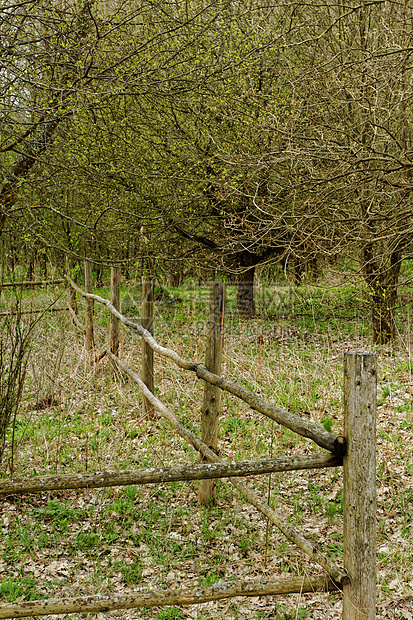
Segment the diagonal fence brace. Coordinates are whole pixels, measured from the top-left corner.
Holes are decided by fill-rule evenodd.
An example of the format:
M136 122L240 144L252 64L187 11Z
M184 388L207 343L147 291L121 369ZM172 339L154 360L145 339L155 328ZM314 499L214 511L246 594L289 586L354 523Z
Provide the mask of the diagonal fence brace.
M279 528L290 541L295 543L302 551L321 567L338 583L342 584L346 582L348 578L346 572L326 557L309 541L299 533L284 520L250 488L236 479L230 478L231 482L245 498L259 510L275 525ZM151 393L138 375L124 364L119 358L109 351L107 353L119 366L139 387L145 396L164 418L168 420L179 435L205 456L210 462L223 463L217 455L193 433L184 427L173 413L155 396Z

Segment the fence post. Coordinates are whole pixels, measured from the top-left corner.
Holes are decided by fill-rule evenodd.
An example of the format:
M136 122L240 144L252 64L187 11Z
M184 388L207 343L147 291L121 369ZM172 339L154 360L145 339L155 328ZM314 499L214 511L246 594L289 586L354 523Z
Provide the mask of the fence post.
M94 306L94 302L92 299L86 298L85 302L86 306L85 317L86 351L91 352L94 347L94 333L93 324ZM89 260L85 260L84 264L85 276L85 292L89 293L93 293L93 283L92 264Z
M344 357L344 433L347 440L347 454L343 461L344 491L343 516L343 552L344 566L349 576L349 582L343 586L343 620L371 620L375 619L376 595L376 406L376 387L377 381L376 354L368 351L348 351Z
M119 311L120 309L120 276L121 272L120 267L111 267L111 304ZM118 355L119 349L119 319L111 313L110 318L110 350L114 355ZM114 376L117 368L116 363L111 360L111 375Z
M153 317L154 295L154 280L148 280L142 279L141 325L153 335ZM142 338L142 380L151 392L154 393L154 374L153 361L154 357L152 348ZM143 416L156 417L155 410L147 398L143 396Z
M221 375L223 342L223 330L225 303L225 285L221 283L213 283L211 287L205 365L213 374ZM218 421L221 410L221 389L205 382L201 419L201 440L211 448L217 450ZM201 504L207 504L214 503L216 499L216 480L201 480L199 486L198 496ZM201 456L201 462L207 460Z
M71 313L73 322L79 326L79 322L77 319L78 311L76 291L70 286L69 289L69 306ZM77 273L72 274L75 264L75 263L72 257L69 261L69 271L71 274L71 276L74 280L77 284Z

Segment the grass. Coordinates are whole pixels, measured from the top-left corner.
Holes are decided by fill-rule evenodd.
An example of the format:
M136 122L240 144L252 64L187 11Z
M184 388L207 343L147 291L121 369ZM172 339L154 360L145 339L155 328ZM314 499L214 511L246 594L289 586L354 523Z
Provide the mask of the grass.
M2 579L0 582L0 596L5 602L12 603L22 596L24 596L25 600L33 600L46 598L37 588L37 581L31 577L25 577L20 578L18 581L10 578Z
M219 581L283 574L302 575L317 571L251 506L245 502L227 480L217 481L218 504L208 509L198 507L196 482L12 496L2 499L2 537L0 545L0 590L2 601L106 592L126 592L137 589L210 585ZM81 333L73 327L66 313L46 314L37 328L23 402L16 426L15 476L88 470L145 468L200 461L194 449L182 442L162 419L143 419L141 397L136 387L120 374L112 380L105 359L96 369L88 360ZM342 431L342 380L344 351L351 348L371 348L368 315L361 292L347 285L330 287L305 284L298 289L284 282L258 288L258 317L241 320L236 311L236 287L228 286L224 367L223 373L278 405L323 424L327 430ZM412 542L412 367L410 348L410 291L404 291L406 303L400 310L398 341L392 347L377 347L379 366L378 389L378 587L379 617L398 618L410 609ZM274 508L339 563L342 553L342 481L340 468L257 477L247 480ZM251 411L245 404L224 393L219 432L219 451L225 459L257 458L318 451L312 444ZM115 618L337 618L341 597L318 595L293 596L274 599L236 599L191 607L111 612ZM155 306L155 332L159 341L189 359L203 361L208 289L191 285L177 289L168 288ZM159 399L169 405L186 427L199 434L202 382L157 357L155 382ZM139 369L140 341L126 329L122 333L121 356L131 368ZM28 307L46 307L63 289L55 288L23 292ZM95 305L95 330L98 350L108 339L108 312ZM139 290L123 283L122 300L136 300ZM138 304L124 304L130 317L138 316ZM4 292L0 302L7 308L9 291ZM6 459L1 477L9 476ZM108 298L108 287L96 292Z

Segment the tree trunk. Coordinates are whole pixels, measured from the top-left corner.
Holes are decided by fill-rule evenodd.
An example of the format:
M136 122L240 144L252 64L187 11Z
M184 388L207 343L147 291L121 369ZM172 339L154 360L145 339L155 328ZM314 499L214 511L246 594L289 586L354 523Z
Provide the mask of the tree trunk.
M94 348L94 328L93 323L94 307L94 303L93 299L86 298L85 319L85 337L86 349L88 352L92 352ZM93 286L92 263L86 259L84 263L85 275L85 291L88 293L93 293Z
M48 277L48 259L47 255L46 250L44 250L41 255L42 267L43 277L46 281Z
M26 277L26 281L35 280L36 259L36 254L33 250L30 254L29 262L27 266Z
M300 286L301 283L305 272L305 266L303 262L298 258L296 258L294 262L294 282L296 286Z
M168 286L170 286L177 287L182 286L184 278L184 274L182 269L177 269L175 270L170 272L167 276L167 282Z
M111 302L118 312L120 309L120 291L121 269L119 266L111 267ZM114 355L118 355L119 349L119 340L120 326L118 317L111 313L110 318L110 327L109 331L110 341L110 349ZM113 379L117 374L117 368L115 363L111 359L111 375Z
M238 311L243 315L253 315L255 311L254 296L254 282L255 266L252 266L246 271L238 275L238 286L237 299Z
M131 243L131 239L128 239L126 247L121 248L122 268L122 272L126 280L130 280L131 279L130 268Z
M372 253L371 244L366 250L364 254L364 263L365 279L367 283L372 315L373 341L376 344L386 344L394 338L396 329L395 320L395 311L397 299L398 283L402 260L402 249L399 248L391 253L388 263L388 267L378 263L378 261L371 257Z
M141 325L153 335L154 331L153 319L154 319L154 280L146 280L143 276L142 281L141 314ZM154 352L151 346L142 338L142 372L141 376L143 381L150 391L154 394ZM143 416L152 418L156 417L155 409L147 398L143 396Z
M373 335L373 343L378 344L386 344L395 338L395 309L397 298L397 283L391 286L377 281L370 287Z
M96 269L96 286L99 288L103 287L103 265L100 263L96 263L95 267Z
M78 313L78 307L77 302L76 291L70 285L69 290L69 306L72 310L73 313L72 316L77 317ZM69 262L69 272L75 283L77 283L77 274L75 270L75 259L72 257L70 257ZM76 320L74 317L74 321L76 325Z

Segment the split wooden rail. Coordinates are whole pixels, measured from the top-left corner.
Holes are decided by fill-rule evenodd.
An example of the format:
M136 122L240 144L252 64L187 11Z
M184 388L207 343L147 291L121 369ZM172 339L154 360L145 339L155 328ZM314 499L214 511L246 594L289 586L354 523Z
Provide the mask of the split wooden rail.
M140 335L145 343L156 353L173 361L179 368L193 372L208 385L235 395L255 410L302 436L311 439L329 453L239 462L223 462L214 451L215 425L200 439L181 424L177 418L151 391L142 377L126 366L111 347L105 350L111 361L138 385L149 406L170 423L177 434L199 451L204 462L193 465L136 471L101 472L45 476L0 481L0 493L73 488L86 488L183 480L210 480L226 476L243 496L259 510L324 571L315 577L247 581L240 583L220 583L208 588L195 587L191 590L137 593L129 595L84 597L75 599L20 602L13 605L0 605L0 619L78 612L94 612L120 609L182 604L187 605L237 596L254 596L334 590L343 590L343 619L348 620L371 620L375 618L376 580L376 537L375 533L376 499L375 460L376 361L374 352L348 351L344 358L344 436L338 436L309 420L303 419L266 401L249 390L213 372L203 364L183 359L174 351L159 344L148 329L122 315L111 301L80 289L73 281L69 284L86 299L106 305L114 318ZM243 476L268 472L338 466L344 464L343 547L344 568L334 563L316 546L297 531L250 488L239 479ZM212 316L217 318L217 306L212 303ZM222 334L219 328L212 337L220 339ZM211 299L219 299L214 288Z

